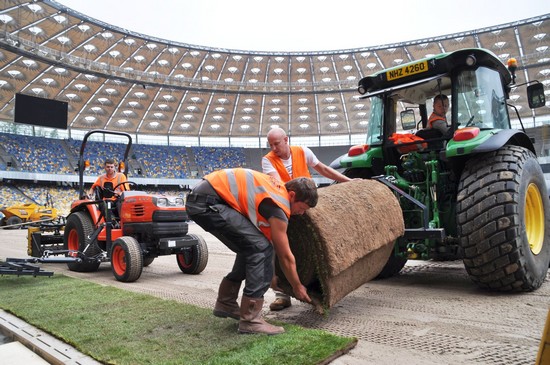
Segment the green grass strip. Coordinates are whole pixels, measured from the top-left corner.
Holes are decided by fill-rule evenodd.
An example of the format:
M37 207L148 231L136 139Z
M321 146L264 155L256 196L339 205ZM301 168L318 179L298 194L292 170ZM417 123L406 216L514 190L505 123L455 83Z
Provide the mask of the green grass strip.
M117 364L252 364L272 365L294 364L298 365L323 363L354 346L357 339L338 336L321 330L306 329L295 325L276 323L284 326L286 333L278 336L256 335L241 335L237 333L238 321L218 318L212 315L211 310L197 307L172 300L166 300L148 295L135 293L57 274L51 278L4 276L0 277L0 308L53 335L102 363Z

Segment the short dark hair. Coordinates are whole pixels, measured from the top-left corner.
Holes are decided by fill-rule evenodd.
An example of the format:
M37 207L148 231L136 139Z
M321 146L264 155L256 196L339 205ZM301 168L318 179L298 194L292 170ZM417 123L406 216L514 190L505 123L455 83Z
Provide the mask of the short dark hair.
M437 94L433 99L434 104L435 102L435 101L439 100L443 102L444 101L448 100L448 97L446 95L442 94Z
M105 161L104 165L111 164L115 165L113 164L115 164L115 160L112 158L107 158Z
M318 200L318 196L317 187L313 179L304 177L298 177L300 178L293 179L285 183L286 191L294 191L296 195L295 196L295 201L300 202L304 202L310 207L316 207Z

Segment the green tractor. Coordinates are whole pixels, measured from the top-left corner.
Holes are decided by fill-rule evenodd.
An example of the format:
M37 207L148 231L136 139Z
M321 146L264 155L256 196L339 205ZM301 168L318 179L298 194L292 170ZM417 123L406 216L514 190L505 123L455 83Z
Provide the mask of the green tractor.
M405 234L395 242L393 254L378 277L383 278L397 274L409 259L462 260L471 279L480 287L496 291L532 291L540 287L545 279L550 263L550 204L543 172L536 158L533 142L525 133L517 108L507 103L511 88L523 86L515 84L515 59L507 67L491 52L481 49L464 49L445 53L381 71L360 80L358 89L363 98L370 98L371 105L365 145L352 146L349 151L330 165L335 168L343 168L348 177L376 179L394 191L400 202L406 229ZM429 127L429 107L436 95L447 96L451 106L447 120L448 130L444 132ZM536 81L526 87L530 108L545 106L544 86ZM514 111L521 129L512 129L509 110Z

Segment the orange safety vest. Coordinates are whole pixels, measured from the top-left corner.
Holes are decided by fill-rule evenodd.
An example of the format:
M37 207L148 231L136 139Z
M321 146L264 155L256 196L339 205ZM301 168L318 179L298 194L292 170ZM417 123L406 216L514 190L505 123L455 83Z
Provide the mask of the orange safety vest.
M259 214L259 204L265 199L269 199L284 211L285 215L290 219L290 203L287 190L282 182L270 176L250 169L238 168L214 171L204 177L212 186L221 198L234 209L245 216L271 241L271 227L267 219Z
M433 123L440 120L445 122L446 124L446 118L438 115L434 113L432 113L429 118L428 121L428 128L433 128Z
M298 146L289 146L292 159L292 172L293 178L302 177L306 177L311 178L307 164L305 153L302 147ZM271 151L264 156L270 161L273 166L277 171L280 177L283 182L287 182L291 180L291 178L282 161L273 151Z
M105 182L110 182L114 185L112 186L114 187L123 182L127 181L127 180L126 176L122 173L120 173L116 172L114 177L110 178L108 178L105 174L99 177L96 181L92 186L92 190L95 187L99 186L103 188ZM124 184L119 187L122 190L127 190L126 187L127 184Z

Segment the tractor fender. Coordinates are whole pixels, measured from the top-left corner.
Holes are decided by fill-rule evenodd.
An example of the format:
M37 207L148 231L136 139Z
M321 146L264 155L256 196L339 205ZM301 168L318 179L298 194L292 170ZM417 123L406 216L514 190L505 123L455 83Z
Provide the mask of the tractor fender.
M332 161L329 166L330 167L334 169L338 169L342 168L340 162L342 158L348 155L349 154L345 153L340 156Z
M94 222L98 222L99 219L101 214L100 213L95 204L91 201L88 201L80 200L76 202L73 202L72 207L70 213L71 214L78 212L86 212L90 217L93 223Z
M501 130L496 132L493 136L473 149L471 153L482 153L486 152L495 151L499 149L505 145L514 145L523 147L528 149L536 155L535 149L533 143L529 137L523 132L518 130Z

